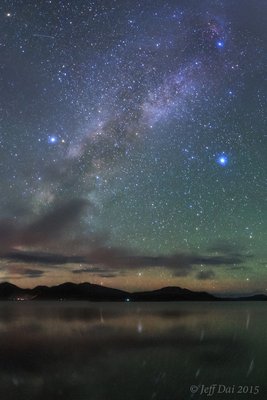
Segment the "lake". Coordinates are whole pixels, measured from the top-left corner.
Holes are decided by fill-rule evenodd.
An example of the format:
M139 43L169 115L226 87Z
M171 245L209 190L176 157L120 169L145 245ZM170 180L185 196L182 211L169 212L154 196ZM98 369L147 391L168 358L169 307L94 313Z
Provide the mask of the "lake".
M1 302L0 307L0 398L26 400L38 399L91 400L139 400L236 399L267 399L267 308L264 302L181 303L106 303L72 302Z

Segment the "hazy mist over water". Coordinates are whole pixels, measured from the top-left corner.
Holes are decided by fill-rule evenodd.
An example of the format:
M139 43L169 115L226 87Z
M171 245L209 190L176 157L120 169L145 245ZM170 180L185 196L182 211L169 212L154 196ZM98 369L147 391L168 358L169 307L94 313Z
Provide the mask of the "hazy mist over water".
M11 399L116 400L140 400L147 399L176 400L205 398L222 399L266 399L267 394L266 377L267 344L266 305L262 303L153 303L124 303L48 302L36 303L30 302L20 303L2 302L0 306L0 398ZM213 384L229 386L234 384L237 391L238 385L259 386L259 394L243 393L239 394L213 393L200 393L202 385L209 386ZM191 385L199 386L196 395L190 392Z

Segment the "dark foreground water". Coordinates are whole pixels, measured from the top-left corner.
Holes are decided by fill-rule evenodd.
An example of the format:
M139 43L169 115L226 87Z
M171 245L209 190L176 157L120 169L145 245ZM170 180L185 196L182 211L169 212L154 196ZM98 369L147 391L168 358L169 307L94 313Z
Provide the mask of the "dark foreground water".
M0 304L0 399L9 399L30 400L34 399L95 400L147 400L152 399L169 400L206 399L267 399L267 303L252 303L93 303L52 302L40 303L4 303Z

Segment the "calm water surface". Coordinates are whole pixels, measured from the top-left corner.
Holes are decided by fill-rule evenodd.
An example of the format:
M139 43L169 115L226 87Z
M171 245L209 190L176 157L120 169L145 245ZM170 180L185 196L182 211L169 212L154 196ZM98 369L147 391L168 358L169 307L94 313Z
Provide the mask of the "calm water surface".
M73 302L17 303L1 302L0 307L0 399L103 400L147 400L151 399L170 400L205 399L267 399L267 303L99 303ZM219 393L201 392L212 384L222 385L219 391L224 391L228 386L235 393ZM237 393L237 391L257 392L256 386L259 386L259 394ZM190 393L191 385L197 385L197 394ZM238 386L245 386L242 390Z

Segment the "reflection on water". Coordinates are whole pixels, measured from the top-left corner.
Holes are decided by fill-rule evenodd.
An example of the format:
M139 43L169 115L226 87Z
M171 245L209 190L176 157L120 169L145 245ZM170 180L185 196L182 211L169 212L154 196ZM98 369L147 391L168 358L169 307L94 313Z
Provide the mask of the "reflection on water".
M212 398L217 399L267 399L266 379L267 341L266 305L262 303L117 303L76 303L62 302L32 303L0 303L0 398L10 399L121 400L144 400L148 399L175 400ZM211 385L211 384L260 386L260 394L200 394L201 386L196 394L190 394L190 385Z

